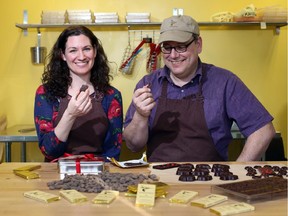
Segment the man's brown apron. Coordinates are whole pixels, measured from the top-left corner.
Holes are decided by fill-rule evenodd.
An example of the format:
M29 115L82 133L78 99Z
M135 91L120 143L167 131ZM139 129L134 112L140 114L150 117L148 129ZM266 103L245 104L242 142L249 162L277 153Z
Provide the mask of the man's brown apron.
M75 154L80 154L93 153L96 155L102 155L102 145L107 131L108 125L108 120L106 115L101 104L102 98L103 100L103 95L99 94L100 93L95 93L96 97L91 95L92 109L89 113L76 119L70 132L68 137L67 144L66 153ZM60 100L58 116L57 117L55 123L57 125L62 117L63 114L66 109L71 97L68 96Z
M199 92L186 97L182 99L167 99L167 89L168 81L163 79L162 92L158 104L150 136L147 147L147 156L149 162L172 162L207 161L223 161L223 159L216 150L211 137L209 133L205 118L203 105L204 103L204 99L202 95L202 82L199 83ZM205 74L203 70L203 77Z

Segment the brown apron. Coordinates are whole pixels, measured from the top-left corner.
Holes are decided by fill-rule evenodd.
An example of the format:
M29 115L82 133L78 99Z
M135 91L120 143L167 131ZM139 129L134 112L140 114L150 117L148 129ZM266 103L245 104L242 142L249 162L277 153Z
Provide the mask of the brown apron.
M223 158L218 153L213 143L212 137L210 136L206 122L204 112L204 99L202 95L202 82L199 83L199 92L186 97L182 99L167 99L167 89L168 81L164 78L162 88L162 92L158 104L151 132L150 138L147 145L147 156L149 162L181 162L204 161L223 161ZM205 74L203 70L203 77Z
M96 155L102 155L102 146L108 127L108 120L106 115L101 104L103 97L100 93L95 93L91 95L92 109L89 113L76 119L70 132L67 141L67 147L65 152L76 155L77 154L81 154L92 153ZM64 98L61 98L59 106L59 110L58 115L55 121L56 126L62 117L63 114L66 109L71 97L72 96L68 96Z

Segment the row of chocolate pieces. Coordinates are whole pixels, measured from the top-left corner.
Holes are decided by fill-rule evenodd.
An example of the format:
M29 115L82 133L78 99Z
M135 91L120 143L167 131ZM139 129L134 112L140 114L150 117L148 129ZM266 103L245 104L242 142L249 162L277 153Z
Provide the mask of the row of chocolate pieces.
M208 164L197 164L194 169L194 165L189 163L185 163L187 164L182 164L177 168L176 175L180 175L179 177L179 181L196 181L194 180L201 181L208 181L213 179L212 175L210 175L210 172L213 172L215 177L220 177L220 180L234 180L238 179L238 176L233 174L230 170L230 166L229 165L219 164L213 164L212 167Z
M246 170L247 170L246 176L252 176L252 178L265 178L273 176L277 176L281 177L286 176L287 178L287 166L281 166L283 167L267 165L262 166L258 165L253 166L255 167L250 166L246 166L245 169Z

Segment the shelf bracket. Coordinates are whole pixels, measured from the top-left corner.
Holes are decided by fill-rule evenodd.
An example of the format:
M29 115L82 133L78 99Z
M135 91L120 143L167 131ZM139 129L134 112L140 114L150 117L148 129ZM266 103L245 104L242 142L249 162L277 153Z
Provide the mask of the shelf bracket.
M280 35L280 26L276 26L275 29L275 31L276 35Z
M266 22L260 22L260 29L267 29L267 26ZM280 34L280 26L275 26L275 34L278 35Z
M27 10L23 10L23 24L28 24L28 11ZM28 29L26 28L22 30L24 31L23 32L24 36L27 36L28 34Z
M260 22L260 29L267 29L267 25L266 22Z

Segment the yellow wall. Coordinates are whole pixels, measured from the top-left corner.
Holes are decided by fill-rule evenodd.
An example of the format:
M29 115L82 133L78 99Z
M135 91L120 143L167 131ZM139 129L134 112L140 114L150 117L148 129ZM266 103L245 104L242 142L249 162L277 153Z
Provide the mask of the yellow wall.
M184 14L190 15L200 22L209 21L211 15L217 12L226 11L236 12L252 2L257 8L274 5L287 6L287 0L257 0L253 1L249 0L235 1L225 0L213 1L207 0L199 1L177 0L148 0L144 1L126 0L47 0L14 0L5 2L5 7L2 7L0 15L1 25L0 33L1 49L0 56L1 60L0 69L0 113L8 116L8 127L17 124L33 124L34 93L40 82L43 66L36 66L31 64L30 47L35 46L37 37L36 29L30 29L26 37L20 29L15 27L15 23L22 23L23 17L23 9L28 10L28 23L40 23L40 15L42 10L89 9L95 12L117 12L123 23L126 12L151 12L152 22L160 22L165 18L172 15L172 8L184 8ZM285 144L287 143L287 27L282 27L279 36L273 30L247 29L234 29L230 30L214 28L212 29L202 28L201 32L204 42L203 52L201 56L202 60L229 69L238 75L247 85L272 114L275 118L274 123L277 130L281 131ZM124 100L124 112L129 105L134 87L137 82L145 73L145 51L141 55L132 75L128 76L118 72L117 68L121 63L124 50L128 43L128 34L125 28L106 28L93 28L95 33L101 40L110 60L116 63L111 65L114 69L114 79L112 84L122 92ZM59 34L63 29L41 29L42 35L42 45L50 49ZM28 146L28 161L42 160L36 144ZM19 160L18 154L13 155L12 159ZM132 45L138 45L137 41L132 41Z

